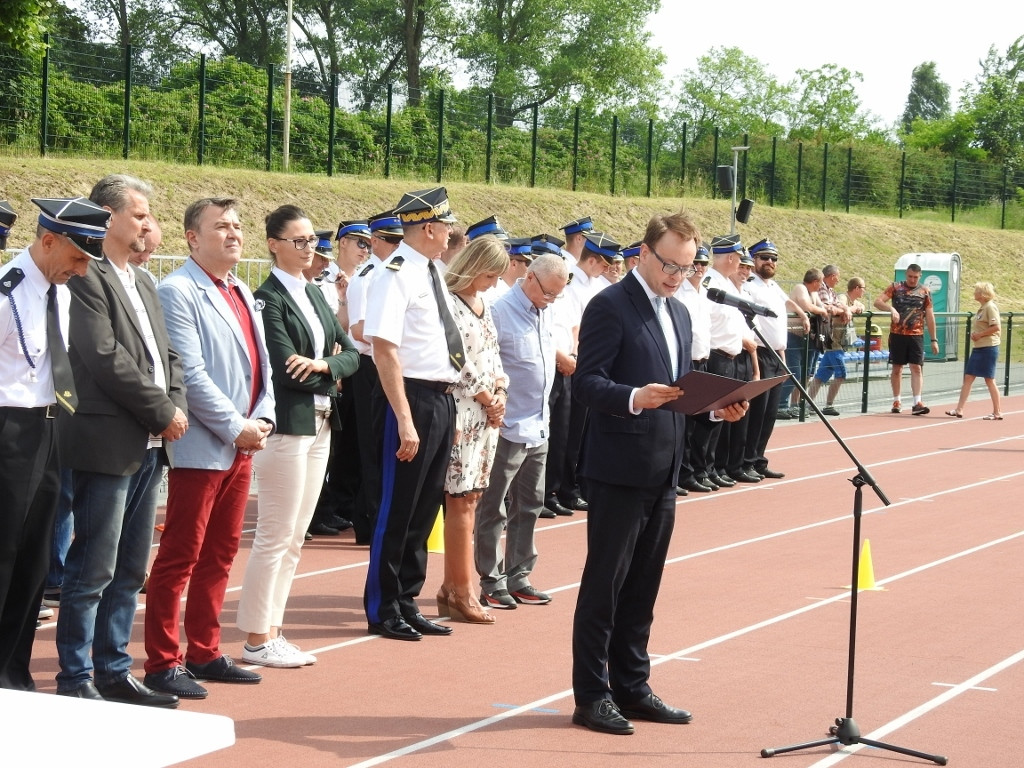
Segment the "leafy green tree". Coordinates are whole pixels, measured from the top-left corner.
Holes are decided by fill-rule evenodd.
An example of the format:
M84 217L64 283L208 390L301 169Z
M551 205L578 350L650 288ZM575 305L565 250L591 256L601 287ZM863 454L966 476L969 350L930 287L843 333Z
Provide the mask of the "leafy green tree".
M966 105L964 109L973 119L975 127L975 144L987 152L992 160L1008 164L1014 168L1024 167L1024 35L1009 46L1005 55L999 55L993 46L982 64L982 71L974 86L965 88L962 102Z
M37 53L41 51L42 37L47 17L53 10L55 4L54 0L4 0L2 14L0 14L0 46L5 46L13 51L27 53Z
M863 80L862 74L834 64L826 64L815 70L798 69L797 73L800 83L797 88L799 94L791 130L791 138L821 142L834 142L865 135L872 128L871 120L861 112L861 102L856 93L855 83Z
M910 91L901 121L904 132L909 132L916 118L928 121L944 119L950 115L949 98L949 86L939 78L936 63L930 60L914 68Z
M217 46L222 54L259 67L283 61L285 52L285 4L277 0L172 0L173 13L185 28L193 32L201 42L210 42Z

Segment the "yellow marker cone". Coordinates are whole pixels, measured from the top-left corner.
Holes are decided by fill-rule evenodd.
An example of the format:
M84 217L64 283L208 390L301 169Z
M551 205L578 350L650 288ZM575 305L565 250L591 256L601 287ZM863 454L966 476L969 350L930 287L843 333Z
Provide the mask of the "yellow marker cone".
M434 525L428 538L427 547L429 553L437 553L442 554L445 552L444 541L444 522L442 510L440 508Z
M865 539L863 543L860 558L858 572L858 590L877 590L871 556L870 540Z

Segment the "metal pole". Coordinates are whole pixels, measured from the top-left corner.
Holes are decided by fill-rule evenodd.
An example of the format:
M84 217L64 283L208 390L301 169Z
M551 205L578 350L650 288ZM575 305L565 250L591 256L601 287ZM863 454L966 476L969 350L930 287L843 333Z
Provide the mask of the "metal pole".
M385 146L385 178L390 178L391 174L392 134L393 104L393 84L389 83L387 87L387 106L386 123Z
M736 217L738 180L738 158L740 152L748 150L750 146L739 146L732 147L733 159L732 172L733 170L733 178L731 204L731 221L730 234L736 234Z
M803 146L801 141L798 145L797 174L796 205L797 210L800 210L802 182L802 164Z
M852 175L852 146L848 147L847 158L846 186L845 193L846 200L845 211L849 214L850 210Z
M907 155L906 151L903 150L901 160L901 171L899 191L899 217L901 220L903 216L906 173L906 165Z
M827 185L828 159L829 144L825 141L824 146L822 172L821 195L821 209L823 213L826 209Z
M573 150L572 181L571 188L573 192L577 190L578 170L579 150L580 114L580 107L577 105L574 110L574 127Z
M206 69L207 63L206 54L200 54L199 76L198 123L198 134L197 161L197 165L203 165L205 157L206 121L205 116L206 94Z
M618 120L617 115L613 115L612 132L611 161L611 174L610 193L614 196L616 192L616 175L617 153L618 125Z
M332 73L328 96L329 104L329 124L328 141L327 174L329 177L333 176L335 159L335 145L336 123L337 99L338 76L337 73Z
M128 159L129 155L130 141L131 107L132 65L132 46L128 43L125 47L124 74L123 126L122 131L123 159Z
M438 138L436 164L436 182L440 183L442 179L443 163L444 122L444 115L445 93L444 89L440 89L438 107Z
M485 182L490 183L492 179L492 162L493 140L494 94L488 94L487 113L486 146L485 173Z
M49 76L49 67L50 59L49 55L50 47L50 35L47 31L43 36L44 48L44 54L42 64L41 103L40 128L40 155L45 157L46 153L48 126Z
M274 73L273 64L267 64L267 71L268 82L267 87L266 122L265 155L265 170L269 171L271 167L272 153L272 135L273 101Z
M530 184L531 188L535 187L536 181L536 172L538 133L539 107L537 103L532 104L532 126L531 149Z
M953 160L953 177L951 201L951 222L955 223L956 208L957 202L958 172L958 160Z
M647 162L647 186L646 195L649 199L652 195L653 156L654 128L654 120L649 118L648 129Z
M286 55L284 75L284 100L283 109L284 113L283 136L282 167L285 172L289 171L290 153L290 119L291 97L291 85L292 77L291 64L293 40L292 32L293 0L288 0L287 5L286 36Z

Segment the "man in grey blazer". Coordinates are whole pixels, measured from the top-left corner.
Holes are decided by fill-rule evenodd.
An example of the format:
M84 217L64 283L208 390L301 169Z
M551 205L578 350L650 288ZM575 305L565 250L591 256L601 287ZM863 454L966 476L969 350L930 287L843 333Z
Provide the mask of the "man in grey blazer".
M231 565L237 552L252 473L252 455L263 448L274 427L275 415L267 350L251 292L231 272L242 256L243 237L235 198L203 198L187 207L184 224L191 258L161 282L158 291L165 313L168 333L183 362L190 430L176 447L174 467L170 471L165 527L148 583L145 640L147 655L145 684L149 687L184 698L205 698L208 692L195 679L237 683L259 683L260 675L237 667L220 649L220 615ZM179 644L180 599L187 583L189 588L184 625L188 648L183 657Z
M161 465L172 457L171 442L183 436L188 426L181 362L168 337L158 296L151 280L129 262L132 253L145 248L145 235L150 231L149 184L127 175L110 175L97 182L89 199L112 213L103 245L104 260L92 262L86 274L68 281L71 294L69 329L70 357L80 402L74 414L62 413L59 434L63 467L71 470L75 535L66 558L56 639L60 668L57 678L57 695L175 708L178 697L150 690L131 674L132 657L127 653L139 592L144 581L151 548Z

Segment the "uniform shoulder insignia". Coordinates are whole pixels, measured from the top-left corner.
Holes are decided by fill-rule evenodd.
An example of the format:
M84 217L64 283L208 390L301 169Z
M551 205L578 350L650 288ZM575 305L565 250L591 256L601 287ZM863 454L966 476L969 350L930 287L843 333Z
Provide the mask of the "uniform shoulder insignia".
M404 257L399 255L399 256L394 257L387 263L386 268L393 271L399 271L404 263Z
M25 273L19 268L14 267L0 279L0 294L9 296L14 289L25 277Z
M711 282L711 275L706 275L702 282L702 286L705 288L708 288Z
M369 272L373 269L375 265L374 263L370 263L361 271L359 272L358 277L364 277L369 274Z

